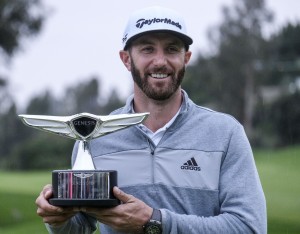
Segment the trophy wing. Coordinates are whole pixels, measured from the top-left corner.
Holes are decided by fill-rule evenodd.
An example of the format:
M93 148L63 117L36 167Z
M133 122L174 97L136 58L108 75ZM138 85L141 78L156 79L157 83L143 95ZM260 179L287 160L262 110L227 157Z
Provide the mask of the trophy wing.
M97 137L103 135L120 130L134 125L142 123L149 115L149 113L138 113L136 114L124 114L114 115L104 116L100 116L100 121L102 122L98 128L98 130L93 137Z
M24 124L44 131L49 132L71 138L76 138L75 134L72 131L68 123L70 121L70 117L51 116L37 115L19 115L19 116L22 120Z

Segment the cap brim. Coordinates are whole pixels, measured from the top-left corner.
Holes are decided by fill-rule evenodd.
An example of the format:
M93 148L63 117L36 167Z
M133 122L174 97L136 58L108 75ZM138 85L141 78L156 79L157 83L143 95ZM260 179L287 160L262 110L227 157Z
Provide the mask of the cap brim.
M177 37L181 40L182 40L186 47L187 47L193 43L193 42L192 38L186 35L172 30L168 30L164 29L163 30L159 29L161 30L151 30L144 32L142 32L131 37L126 43L124 47L124 50L126 50L131 43L138 38L144 35L155 32L156 33L164 32L165 33L169 33Z

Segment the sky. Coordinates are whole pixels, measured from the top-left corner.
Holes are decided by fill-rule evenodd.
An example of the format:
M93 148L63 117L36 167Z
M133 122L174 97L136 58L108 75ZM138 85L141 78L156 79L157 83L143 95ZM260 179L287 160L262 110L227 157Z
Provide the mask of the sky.
M66 87L73 86L93 76L98 77L100 81L102 98L109 94L112 88L116 89L121 97L125 98L132 90L132 83L130 74L121 62L118 51L122 48L122 35L129 15L133 11L147 6L158 5L172 8L182 14L186 22L187 29L194 42L190 48L195 58L198 51L210 51L210 45L206 35L208 29L219 24L222 18L221 5L232 5L233 0L212 0L208 1L184 0L136 0L126 1L112 0L108 1L92 0L83 1L73 0L43 0L45 6L50 9L43 29L38 36L27 40L22 51L16 54L9 66L1 70L9 79L10 92L14 95L15 100L20 107L25 106L31 97L41 94L48 88L54 95L60 96ZM300 22L300 0L266 0L267 7L275 13L274 24L265 31L274 32L287 22Z

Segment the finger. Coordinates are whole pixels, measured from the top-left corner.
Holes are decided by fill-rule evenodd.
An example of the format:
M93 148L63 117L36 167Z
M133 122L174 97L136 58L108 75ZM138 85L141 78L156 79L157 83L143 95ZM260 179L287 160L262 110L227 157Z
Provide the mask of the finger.
M36 202L35 202L38 208L40 208L44 210L47 210L51 212L57 212L61 213L65 210L62 207L54 206L51 205L44 197L40 196L36 199Z
M39 196L37 198L35 202L38 207L37 213L41 216L44 212L45 210L45 213L56 213L56 212L60 213L64 211L64 209L60 207L54 206L53 206L49 203L49 199L52 195L52 186L50 185L46 185L43 189Z
M46 200L47 198L47 200L52 197L53 191L52 185L50 184L47 185L43 188L42 193L44 196Z
M74 207L71 209L75 212L86 212L87 211L87 207Z
M74 215L72 214L65 214L67 215L47 216L43 217L43 222L46 223L50 224L54 226L58 226L61 225L68 220Z
M59 209L56 209L59 207L55 207L49 206L44 208L38 207L36 212L38 216L42 217L53 216L61 215L65 214Z
M44 218L49 217L69 217L74 216L77 212L72 211L74 210L67 209L63 209L63 211L52 210L48 208L49 209L43 209L39 207L38 206L37 213L39 216ZM57 209L57 207L54 208Z
M116 198L120 200L121 202L126 203L130 202L133 198L133 196L129 194L127 194L120 189L116 186L113 188L113 192Z

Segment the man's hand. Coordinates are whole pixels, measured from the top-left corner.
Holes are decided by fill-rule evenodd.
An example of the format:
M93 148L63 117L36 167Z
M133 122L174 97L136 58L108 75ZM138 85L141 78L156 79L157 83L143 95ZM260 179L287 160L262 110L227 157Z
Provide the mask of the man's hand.
M114 187L113 191L116 198L117 198L123 203L113 208L98 208L86 207L81 209L81 211L84 211L89 214L93 216L100 222L108 225L118 231L125 232L129 232L140 233L144 224L149 220L152 214L153 209L140 200L131 195L127 194L119 189L118 187Z
M37 210L37 214L42 217L44 223L47 223L54 226L60 226L77 213L73 208L63 208L55 206L52 206L48 201L52 196L52 185L49 184L44 187L39 196L36 200L36 204L38 208Z

